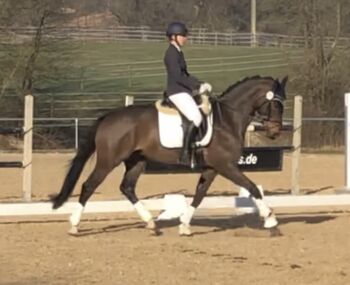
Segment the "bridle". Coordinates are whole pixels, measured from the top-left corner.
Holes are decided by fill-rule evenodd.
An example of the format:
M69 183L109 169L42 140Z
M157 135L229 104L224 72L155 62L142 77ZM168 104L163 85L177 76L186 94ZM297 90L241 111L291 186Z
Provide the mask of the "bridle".
M274 102L278 102L281 105L282 111L284 107L284 102L283 98L279 94L275 93L272 91L268 91L265 96L264 100L257 109L256 113L254 114L256 119L259 121L274 123L276 123L280 124L280 121L274 120L271 115L272 111L272 106ZM258 111L266 105L267 103L268 105L268 110L267 114L262 114Z
M268 91L265 96L264 100L256 110L257 110L254 115L253 113L254 120L262 122L266 122L282 124L280 123L282 122L272 119L271 118L272 103L277 102L281 105L282 111L284 107L284 100L282 96L272 91ZM215 96L212 93L209 97L211 102L216 104L213 105L216 106L217 111L219 120L221 120L222 116L221 106L223 105L226 108L230 110L235 111L235 109L230 106L230 105L223 102L224 101L219 100L219 97ZM268 114L260 114L259 111L265 104L269 104L268 107Z

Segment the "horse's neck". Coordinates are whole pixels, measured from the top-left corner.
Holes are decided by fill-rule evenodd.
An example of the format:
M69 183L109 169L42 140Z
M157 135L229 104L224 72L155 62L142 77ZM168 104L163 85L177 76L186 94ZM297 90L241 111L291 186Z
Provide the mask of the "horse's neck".
M239 94L240 90L236 90L235 94L227 94L226 97L221 100L225 115L224 116L226 124L230 125L233 129L237 129L239 126L239 131L245 132L252 119L251 115L254 110L254 96L256 96L257 88L253 87L244 91L242 89L242 94Z
M231 107L223 105L221 105L221 123L219 119L218 124L219 122L218 126L224 128L228 133L237 138L243 143L246 130L251 121L251 117L249 112L248 111L242 112L243 109L231 109ZM245 108L247 107L242 107Z

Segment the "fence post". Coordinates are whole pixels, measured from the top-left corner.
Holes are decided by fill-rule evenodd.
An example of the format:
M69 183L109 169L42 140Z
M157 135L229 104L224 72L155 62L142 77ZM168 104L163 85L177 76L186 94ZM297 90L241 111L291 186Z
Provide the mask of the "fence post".
M132 68L129 64L128 66L128 86L131 87L132 85Z
M256 28L256 0L251 0L251 47L256 47L257 45Z
M54 115L54 99L53 94L50 94L50 117L52 118Z
M132 96L127 95L126 97L125 95L125 106L129 106L134 104L134 97Z
M250 147L251 145L251 130L250 132L249 127L245 134L245 145L246 147Z
M345 190L350 190L350 93L346 93L344 98L345 100Z
M147 40L147 34L145 33L144 26L142 26L141 29L141 40L143 41Z
M79 144L79 122L78 118L76 118L74 119L75 125L75 148L77 151Z
M302 120L302 97L299 95L294 97L294 108L293 131L293 142L292 165L292 191L291 191L293 195L297 195L300 194L299 176L300 170L300 164L301 142Z
M22 196L24 200L29 202L31 200L32 184L32 148L33 126L33 95L26 95L25 98L24 122L24 134L23 167L23 183L22 187L23 191Z

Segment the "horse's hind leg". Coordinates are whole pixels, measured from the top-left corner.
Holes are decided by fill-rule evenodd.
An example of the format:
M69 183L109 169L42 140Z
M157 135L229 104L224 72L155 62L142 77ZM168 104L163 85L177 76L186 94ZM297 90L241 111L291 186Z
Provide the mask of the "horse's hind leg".
M143 156L137 153L135 153L125 160L125 164L126 170L123 179L120 186L121 191L133 205L135 209L140 217L146 224L147 228L151 230L154 235L159 233L157 229L156 225L150 212L146 208L143 204L138 198L135 192L136 183L139 177L144 170L145 160Z
M202 173L197 185L195 194L192 203L180 217L179 234L183 236L187 236L191 235L190 224L196 208L199 206L206 194L210 186L217 174L216 170L211 169L207 169Z
M272 228L277 226L278 224L277 220L271 209L267 205L263 199L262 195L260 191L256 185L246 176L238 169L237 165L230 163L225 164L220 164L216 169L218 173L240 186L243 187L249 191L259 211L260 216L264 219L264 228Z
M94 192L98 186L99 186L114 167L113 165L106 163L100 163L98 160L93 171L88 178L83 184L81 193L79 199L79 203L76 210L72 214L70 218L71 228L69 232L70 234L74 234L78 233L78 226L85 206L88 200Z

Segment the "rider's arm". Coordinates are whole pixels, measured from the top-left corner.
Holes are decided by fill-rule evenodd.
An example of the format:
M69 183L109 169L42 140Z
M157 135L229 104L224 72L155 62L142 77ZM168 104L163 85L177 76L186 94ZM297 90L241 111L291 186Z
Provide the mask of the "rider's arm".
M179 54L175 49L168 49L168 50L164 59L164 60L169 78L170 77L178 83L178 84L182 85L191 90L195 90L200 88L200 83L197 78L188 74L182 73L181 72L181 68L179 64L180 55Z

